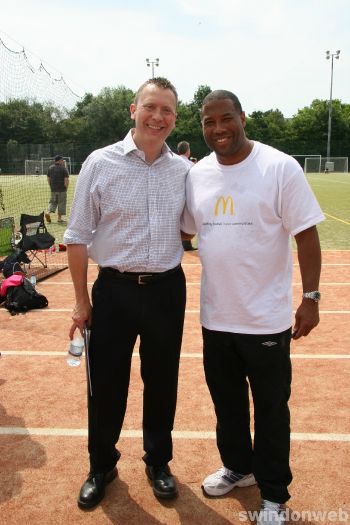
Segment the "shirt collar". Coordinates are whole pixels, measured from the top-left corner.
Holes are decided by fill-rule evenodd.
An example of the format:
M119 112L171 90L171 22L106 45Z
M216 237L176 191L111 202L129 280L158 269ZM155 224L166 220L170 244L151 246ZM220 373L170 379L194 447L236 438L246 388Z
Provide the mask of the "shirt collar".
M135 130L135 128L131 128L123 141L123 145L124 155L126 155L134 151L140 156L144 159L144 153L143 151L138 149L133 139L133 134ZM168 153L173 157L173 153L169 147L166 143L164 143L161 151L161 155Z

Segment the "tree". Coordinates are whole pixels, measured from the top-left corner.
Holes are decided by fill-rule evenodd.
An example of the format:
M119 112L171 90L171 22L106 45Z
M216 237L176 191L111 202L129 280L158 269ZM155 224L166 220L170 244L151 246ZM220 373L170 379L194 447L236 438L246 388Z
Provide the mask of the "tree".
M194 97L192 103L199 110L201 109L204 98L212 91L210 87L207 85L200 85L197 89L194 95Z
M250 138L272 146L283 151L287 151L289 144L289 126L288 122L284 117L280 110L277 109L273 110L271 109L265 112L259 111L252 112L247 119L246 129L247 135Z
M134 92L124 86L120 86L116 88L104 88L98 96L94 97L90 94L86 95L71 113L71 118L68 127L74 142L87 142L97 144L101 146L116 142L124 137L130 127L131 121L129 107L134 97Z
M208 154L209 150L203 138L200 120L200 111L204 97L211 92L211 87L204 85L200 85L197 89L191 102L187 104L180 102L178 106L178 114L176 127L169 139L168 142L172 149L176 151L176 146L178 142L185 140L189 142L192 156L197 158L201 158Z
M7 143L10 139L22 144L27 143L38 143L49 142L57 137L58 129L58 123L63 117L63 113L57 108L50 104L32 103L27 100L12 100L7 103L0 103L0 143Z

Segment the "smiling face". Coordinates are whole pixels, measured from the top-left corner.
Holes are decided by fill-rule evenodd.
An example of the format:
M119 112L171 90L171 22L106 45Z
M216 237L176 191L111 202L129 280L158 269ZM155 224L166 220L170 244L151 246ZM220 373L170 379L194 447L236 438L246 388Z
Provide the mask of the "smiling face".
M130 105L131 117L135 122L135 132L133 136L136 145L143 150L161 148L164 142L175 126L176 116L176 98L174 93L169 89L165 89L153 84L147 84L142 90L138 97L137 102Z
M244 130L246 121L245 113L237 109L231 99L225 98L217 98L219 99L208 100L202 107L201 119L203 132L206 143L211 149L215 151L218 161L222 164L230 165L240 162L249 155L251 149L251 145L245 134Z

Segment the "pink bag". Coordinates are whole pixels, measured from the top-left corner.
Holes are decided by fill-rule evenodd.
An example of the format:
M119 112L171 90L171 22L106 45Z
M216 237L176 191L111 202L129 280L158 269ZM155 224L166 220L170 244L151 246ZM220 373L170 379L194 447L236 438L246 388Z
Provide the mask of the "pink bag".
M22 284L24 280L24 275L22 274L14 274L2 281L0 291L0 296L2 297L6 297L7 291L8 288L12 286L18 286Z

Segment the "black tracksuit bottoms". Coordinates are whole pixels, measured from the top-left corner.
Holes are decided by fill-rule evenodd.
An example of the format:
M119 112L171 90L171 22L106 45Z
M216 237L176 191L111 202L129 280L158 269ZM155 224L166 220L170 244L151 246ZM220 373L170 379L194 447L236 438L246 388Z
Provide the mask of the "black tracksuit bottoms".
M209 330L203 327L204 353L204 363L206 379L214 405L217 418L217 444L224 466L238 473L247 474L253 471L263 498L274 502L285 503L290 497L287 488L292 479L289 463L290 445L290 417L288 402L291 392L290 329L281 333L266 335L250 335ZM250 429L249 386L252 394L254 410L254 445L253 447Z

